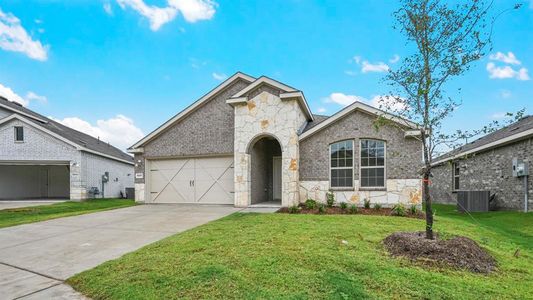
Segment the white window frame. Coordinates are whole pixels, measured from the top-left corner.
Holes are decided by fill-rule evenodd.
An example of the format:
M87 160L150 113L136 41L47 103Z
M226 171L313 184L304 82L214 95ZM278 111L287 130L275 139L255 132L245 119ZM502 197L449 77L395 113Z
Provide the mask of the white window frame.
M25 139L24 128L23 126L16 126L12 127L14 128L14 142L17 143L23 143ZM22 129L22 139L20 140L17 139L17 129L20 128Z
M328 159L329 185L329 189L334 190L354 190L355 185L354 184L354 176L355 160L354 153L355 155L354 140L352 139L346 139L344 140L340 140L330 143L328 147ZM345 141L350 141L352 144L352 163L351 167L332 167L331 164L331 149L332 145L342 142L347 142ZM351 186L339 187L334 187L331 185L332 181L332 170L334 169L351 169L352 171L352 177Z
M373 138L360 138L359 141L359 189L386 189L387 183L387 142L384 140ZM384 163L383 167L384 171L384 181L383 186L362 186L362 174L361 170L363 169L376 168L381 168L381 166L369 166L363 167L362 164L362 141L365 141L363 140L372 141L379 141L384 143Z
M456 191L460 190L460 171L459 174L456 174L456 169L459 168L460 170L460 164L459 166L458 162L453 162L452 165L452 191ZM459 180L459 187L456 187L455 180L457 177Z

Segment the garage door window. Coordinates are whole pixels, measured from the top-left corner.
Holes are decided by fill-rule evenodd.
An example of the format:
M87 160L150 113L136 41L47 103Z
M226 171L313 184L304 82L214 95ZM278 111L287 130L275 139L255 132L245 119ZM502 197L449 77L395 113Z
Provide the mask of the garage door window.
M24 140L24 134L23 127L19 126L15 126L14 129L15 142L23 142Z

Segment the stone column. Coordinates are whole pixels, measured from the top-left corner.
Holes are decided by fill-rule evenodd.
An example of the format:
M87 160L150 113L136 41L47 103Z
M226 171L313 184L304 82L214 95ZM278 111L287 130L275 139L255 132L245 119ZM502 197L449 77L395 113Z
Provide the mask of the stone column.
M75 201L81 201L87 199L88 195L87 194L87 190L85 184L82 179L81 172L82 170L80 161L71 161L70 164L70 200Z

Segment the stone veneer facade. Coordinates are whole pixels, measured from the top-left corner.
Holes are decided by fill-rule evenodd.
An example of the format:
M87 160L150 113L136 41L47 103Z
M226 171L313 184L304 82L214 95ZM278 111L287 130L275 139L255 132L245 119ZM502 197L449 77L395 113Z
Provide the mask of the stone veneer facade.
M265 91L248 100L245 104L239 104L235 106L235 134L234 149L235 203L236 207L245 207L251 205L251 157L250 150L254 143L263 137L269 136L274 138L279 142L282 152L282 206L289 206L298 203L299 199L299 152L298 131L306 120L297 100L282 100L275 94Z

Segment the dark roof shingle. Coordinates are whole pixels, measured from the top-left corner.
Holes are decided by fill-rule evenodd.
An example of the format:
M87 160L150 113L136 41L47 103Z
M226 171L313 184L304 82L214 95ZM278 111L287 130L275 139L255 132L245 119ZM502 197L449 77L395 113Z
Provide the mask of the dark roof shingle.
M45 120L48 123L43 123L31 118L28 119L38 125L43 127L60 136L70 141L86 148L90 150L98 152L102 154L111 156L115 158L128 161L133 163L133 158L119 149L109 144L91 136L66 126L26 108L16 103L10 101L0 96L0 103L10 108L15 111L21 112L39 119Z
M533 128L533 115L529 115L520 119L516 122L509 125L498 130L488 134L472 142L466 144L434 159L435 162L448 159L460 154L488 144L505 138Z

